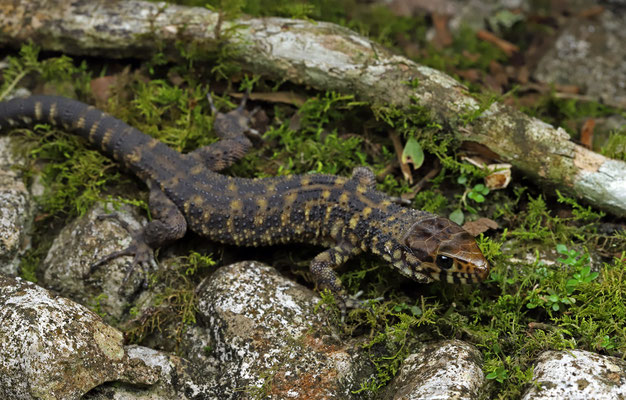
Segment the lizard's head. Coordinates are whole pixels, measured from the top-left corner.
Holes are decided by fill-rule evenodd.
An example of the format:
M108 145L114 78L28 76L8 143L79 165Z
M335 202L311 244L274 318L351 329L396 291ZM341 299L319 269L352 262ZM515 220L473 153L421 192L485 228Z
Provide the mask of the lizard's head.
M466 231L454 222L442 217L433 216L426 219L421 219L409 227L402 237L402 245L406 246L402 256L402 265L396 265L405 275L419 273L427 275L437 280L453 283L477 283L485 279L489 272L489 265L479 248L474 238Z

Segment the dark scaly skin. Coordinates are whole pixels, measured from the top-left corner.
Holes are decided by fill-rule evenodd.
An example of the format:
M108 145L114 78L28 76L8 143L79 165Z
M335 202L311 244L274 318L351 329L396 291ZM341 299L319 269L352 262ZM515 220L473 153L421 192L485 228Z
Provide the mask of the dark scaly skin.
M215 241L242 246L258 246L292 242L301 242L321 245L328 248L312 260L310 269L320 288L329 289L344 307L348 299L334 270L349 258L365 251L381 256L401 273L419 282L427 282L433 279L456 283L472 283L482 281L488 274L489 267L472 236L450 220L425 212L399 206L387 195L376 190L373 173L365 167L357 167L350 178L332 175L314 174L258 179L247 179L225 176L215 172L229 166L244 155L251 145L245 135L249 129L249 117L244 109L245 101L235 110L225 114L217 112L211 101L211 106L216 116L214 128L221 141L184 155L122 122L92 107L74 100L52 96L34 96L0 103L0 130L31 126L36 123L49 123L84 137L92 145L131 171L147 183L150 189L150 206L154 219L140 232L135 233L130 247L112 254L94 265L98 265L121 255L135 255L134 264L144 264L151 260L153 249L182 237L188 229Z

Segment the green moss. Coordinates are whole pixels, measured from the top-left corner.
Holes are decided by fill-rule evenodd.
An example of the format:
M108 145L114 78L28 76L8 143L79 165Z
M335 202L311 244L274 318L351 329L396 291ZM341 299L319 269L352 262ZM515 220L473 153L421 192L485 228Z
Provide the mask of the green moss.
M106 186L120 183L121 176L115 163L97 151L85 148L83 140L75 136L42 126L34 132L26 130L20 140L32 159L44 159L49 161L43 166L41 183L45 186L43 194L38 200L46 214L64 213L71 216L82 215L100 199L102 190Z
M555 93L552 92L540 97L538 101L535 101L531 107L520 107L522 111L531 116L536 117L553 125L563 127L574 138L579 138L579 133L577 127L579 121L583 118L597 118L621 114L620 110L592 101L584 101L576 99L565 99L556 97Z
M606 156L612 158L624 161L626 161L626 128L624 128L619 131L612 132L609 137L605 145L601 148L601 153Z
M173 346L176 352L182 341L182 336L188 326L196 323L197 301L196 288L203 276L216 264L211 255L202 254L192 250L187 256L170 259L170 268L162 269L151 277L151 285L161 288L149 310L145 310L144 314L124 327L126 337L133 343L138 343L157 332L164 334L173 341Z
M44 82L55 87L60 94L71 95L81 95L89 92L89 84L90 76L86 69L86 63L81 63L78 67L72 63L72 59L64 55L40 60L39 57L40 49L31 43L27 43L22 46L18 56L8 56L6 60L8 67L2 70L3 83L0 87L0 100L2 100L27 77L37 77ZM66 82L74 82L69 87Z

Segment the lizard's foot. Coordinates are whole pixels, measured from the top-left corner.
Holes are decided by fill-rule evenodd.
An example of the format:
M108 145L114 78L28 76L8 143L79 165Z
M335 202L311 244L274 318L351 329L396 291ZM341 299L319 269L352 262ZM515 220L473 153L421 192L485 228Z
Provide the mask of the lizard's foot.
M110 261L122 256L134 256L133 260L128 267L126 274L122 282L122 288L124 287L134 270L139 266L142 271L142 285L144 286L148 283L146 278L150 267L156 265L153 249L147 244L144 238L143 229L137 230L133 230L127 222L120 218L118 214L115 213L111 214L105 214L97 216L97 219L101 220L109 218L115 219L121 226L131 234L132 240L129 246L122 250L113 252L107 255L95 262L91 264L87 276L92 274L97 268Z

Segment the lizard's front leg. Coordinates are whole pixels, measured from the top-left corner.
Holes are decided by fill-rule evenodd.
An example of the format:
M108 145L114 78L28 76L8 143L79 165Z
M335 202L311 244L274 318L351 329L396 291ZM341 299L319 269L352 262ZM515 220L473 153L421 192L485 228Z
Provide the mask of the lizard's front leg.
M345 317L347 308L353 308L359 305L355 300L350 298L343 287L341 281L334 270L344 263L351 257L360 253L360 249L348 243L343 242L317 255L312 261L310 265L310 270L320 290L327 289L333 294L342 314L342 321Z
M173 202L152 182L148 182L150 190L149 205L153 220L140 230L131 231L127 223L118 219L122 226L132 234L131 244L125 249L111 253L91 265L88 273L91 273L100 266L113 259L123 256L130 255L135 256L123 281L126 282L135 268L139 265L145 274L149 265L154 261L154 249L179 239L185 235L187 228L187 224L183 215ZM114 214L103 217L117 216Z

